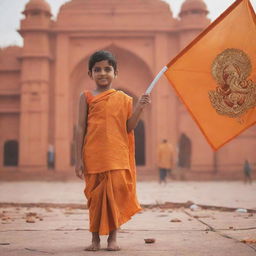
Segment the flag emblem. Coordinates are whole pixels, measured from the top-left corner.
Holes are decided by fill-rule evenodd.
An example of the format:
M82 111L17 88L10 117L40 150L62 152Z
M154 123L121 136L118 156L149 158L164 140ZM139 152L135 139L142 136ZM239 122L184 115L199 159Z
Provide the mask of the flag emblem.
M251 108L256 107L256 84L250 79L248 79L252 71L252 66L251 61L249 57L243 50L237 49L231 48L233 49L226 49L215 58L212 65L212 76L216 81L218 85L215 90L209 91L209 97L212 105L215 109L217 113L221 115L225 115L232 118L240 118Z

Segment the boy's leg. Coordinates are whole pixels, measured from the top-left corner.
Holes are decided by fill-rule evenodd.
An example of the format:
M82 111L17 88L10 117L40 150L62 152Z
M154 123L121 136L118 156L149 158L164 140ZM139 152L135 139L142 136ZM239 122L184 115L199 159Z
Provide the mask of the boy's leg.
M107 242L108 240L108 245L107 250L112 251L116 251L120 250L120 248L117 244L117 230L114 230L110 232L109 236Z
M96 251L100 250L100 240L99 233L97 232L92 232L92 241L91 245L85 248L86 251Z

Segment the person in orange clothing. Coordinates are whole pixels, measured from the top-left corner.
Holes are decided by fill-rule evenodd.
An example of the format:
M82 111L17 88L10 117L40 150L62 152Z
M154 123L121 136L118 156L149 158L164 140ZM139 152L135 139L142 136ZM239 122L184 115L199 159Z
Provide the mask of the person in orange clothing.
M162 182L165 183L167 182L167 175L168 173L171 174L171 172L174 166L174 150L171 144L165 139L164 139L158 148L158 159L159 177L159 183L161 184Z
M80 178L85 178L85 194L87 201L89 211L90 227L90 232L92 232L92 244L85 249L91 251L96 251L100 249L100 235L108 235L108 243L107 250L114 251L121 249L117 243L117 230L122 224L126 222L136 213L141 210L136 194L136 176L134 152L134 136L133 131L138 122L142 112L146 105L150 103L150 96L146 94L142 95L138 101L136 107L132 111L132 98L123 92L112 89L112 84L118 73L116 60L110 52L104 51L97 51L90 57L88 65L88 75L95 83L95 90L82 92L80 96L77 134L76 139L76 165L75 169L76 175Z

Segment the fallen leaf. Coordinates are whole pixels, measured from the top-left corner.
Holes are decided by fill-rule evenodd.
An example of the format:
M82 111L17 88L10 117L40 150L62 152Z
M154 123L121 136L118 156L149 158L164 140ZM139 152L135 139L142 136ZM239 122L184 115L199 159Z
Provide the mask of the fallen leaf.
M256 243L256 239L244 239L242 240L241 241L241 242L249 244L253 244Z
M145 243L155 243L156 240L153 238L148 238L144 239Z
M170 222L182 222L180 219L176 218L172 219L171 218Z
M32 217L27 217L26 220L27 223L35 223L35 219Z

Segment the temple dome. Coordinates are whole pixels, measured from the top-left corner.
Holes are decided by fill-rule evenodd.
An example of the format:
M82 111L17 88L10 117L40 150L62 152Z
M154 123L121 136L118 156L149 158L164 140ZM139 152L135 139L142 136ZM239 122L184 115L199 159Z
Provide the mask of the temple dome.
M34 11L41 11L45 12L49 14L51 14L51 9L49 4L44 0L31 0L26 4L24 12L26 14L27 12Z
M202 0L186 0L182 5L180 14L178 15L183 16L184 14L195 13L204 13L206 15L208 14L208 10L206 5L204 1Z

